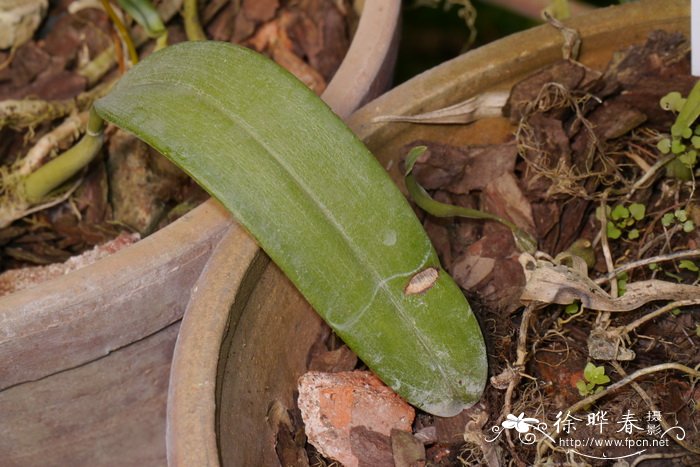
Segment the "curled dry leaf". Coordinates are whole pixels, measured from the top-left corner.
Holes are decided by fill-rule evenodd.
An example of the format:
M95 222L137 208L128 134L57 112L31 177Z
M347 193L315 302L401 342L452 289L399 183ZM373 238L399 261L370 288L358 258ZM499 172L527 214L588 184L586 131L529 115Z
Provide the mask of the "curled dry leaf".
M411 116L389 115L384 115L376 117L372 120L374 123L387 122L398 122L432 124L467 124L484 118L497 117L502 116L503 108L509 96L509 92L499 91L487 92L475 96L453 105L432 111Z
M526 277L526 284L520 300L524 303L536 302L541 303L567 305L579 301L585 308L599 311L622 312L634 310L650 302L660 300L680 300L696 298L700 295L700 287L684 284L675 284L670 282L658 280L648 280L629 283L623 296L616 298L611 297L607 292L597 285L588 277L573 269L561 264L557 265L545 260L537 260L531 255L524 253L519 258Z
M47 10L48 4L48 0L0 0L0 49L4 49L12 47L18 47L30 39L40 24Z

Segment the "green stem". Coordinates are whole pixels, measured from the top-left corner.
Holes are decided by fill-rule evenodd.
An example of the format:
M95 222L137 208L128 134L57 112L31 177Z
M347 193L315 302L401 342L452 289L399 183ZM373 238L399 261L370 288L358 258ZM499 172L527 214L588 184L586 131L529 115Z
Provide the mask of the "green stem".
M198 10L198 4L197 0L184 0L183 10L182 14L184 22L185 30L188 40L193 41L206 40L206 36L199 21Z
M138 64L138 55L134 44L128 31L123 23L115 13L108 0L101 0L103 7L116 28L119 35L125 44L127 48L132 65Z
M422 209L432 215L438 217L458 217L496 221L509 228L513 233L517 246L523 251L531 253L535 252L537 248L537 243L533 237L510 221L488 212L447 204L434 200L424 188L418 184L412 172L414 166L416 161L428 148L424 146L418 146L411 149L406 159L405 184L410 195L416 204Z
M23 190L27 201L33 204L41 202L45 196L68 180L84 167L91 162L101 149L103 142L103 133L104 121L91 108L87 131L79 143L26 177L23 183Z

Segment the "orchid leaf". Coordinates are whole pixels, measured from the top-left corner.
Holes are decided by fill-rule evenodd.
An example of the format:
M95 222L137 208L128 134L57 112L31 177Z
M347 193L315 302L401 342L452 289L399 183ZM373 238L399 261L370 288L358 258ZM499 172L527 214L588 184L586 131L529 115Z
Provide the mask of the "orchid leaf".
M298 80L265 57L243 48L215 42L191 42L169 47L150 56L123 77L109 95L94 104L100 116L137 135L180 166L233 213L335 331L383 381L415 406L437 415L451 416L478 400L484 388L487 368L484 342L477 322L458 286L441 267L434 250L410 206L375 158L334 113Z

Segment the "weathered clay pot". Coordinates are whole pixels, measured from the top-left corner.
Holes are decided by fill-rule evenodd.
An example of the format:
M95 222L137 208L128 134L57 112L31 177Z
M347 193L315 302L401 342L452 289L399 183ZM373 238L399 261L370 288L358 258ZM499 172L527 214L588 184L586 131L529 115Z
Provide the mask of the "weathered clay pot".
M246 465L279 465L274 449L275 436L265 417L274 400L291 407L298 377L305 370L308 353L321 328L320 320L277 268L261 254L240 255L252 242L239 226L233 225L220 242L197 284L183 321L174 356L168 405L168 464L177 466ZM349 124L375 154L397 183L402 186L397 160L404 145L416 139L428 138L454 144L466 143L483 144L503 141L513 129L504 118L489 119L463 127L372 123L373 118L380 115L411 115L445 107L485 91L508 89L513 83L562 56L562 35L549 26L542 26L504 39L476 50L433 69L400 86L362 108L349 119ZM656 28L687 32L689 25L689 1L675 0L666 2L648 1L600 10L572 21L570 25L579 30L583 37L582 62L594 67L603 67L616 49L645 40L648 32Z
M214 201L209 201L174 223L149 237L93 265L33 288L0 298L0 465L163 465L165 461L165 420L166 398L171 357L181 318L195 282L216 244L233 223L229 215ZM322 97L340 116L346 116L361 104L387 88L394 65L400 0L366 0L357 32L345 60ZM247 258L258 249L250 242L242 246L241 257Z

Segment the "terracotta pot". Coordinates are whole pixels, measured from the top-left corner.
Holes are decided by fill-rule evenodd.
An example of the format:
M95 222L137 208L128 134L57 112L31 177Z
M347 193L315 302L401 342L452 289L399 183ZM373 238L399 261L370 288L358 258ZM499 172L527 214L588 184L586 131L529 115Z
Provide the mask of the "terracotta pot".
M184 317L174 356L169 393L167 446L169 464L181 466L246 465L279 465L274 449L276 435L265 419L274 400L291 408L298 377L305 371L309 350L321 330L320 319L276 267L261 255L235 256L253 244L240 227L233 225L218 245L200 279ZM562 36L550 26L542 26L504 39L471 52L425 73L398 87L362 108L349 119L349 123L403 189L397 162L401 147L415 139L428 138L455 144L482 144L502 142L513 129L505 118L490 119L463 127L372 123L373 118L380 115L412 115L454 104L484 91L508 89L515 82L538 69L561 58ZM663 2L647 1L594 11L593 15L576 18L570 24L581 32L584 40L581 60L588 65L601 68L608 62L614 50L643 41L653 28L687 32L689 25L689 3L685 0ZM249 266L240 262L250 260Z
M214 201L208 201L171 225L143 240L93 265L33 288L0 298L0 462L4 465L162 465L165 461L165 414L169 367L180 321L195 282L216 244L233 223L229 215ZM344 116L388 87L395 60L400 0L367 0L358 27L345 60L322 97L339 114ZM240 253L246 259L258 249L250 242Z

